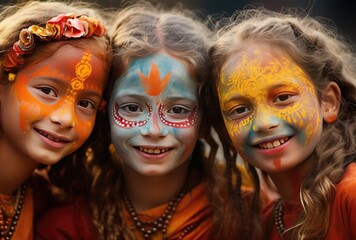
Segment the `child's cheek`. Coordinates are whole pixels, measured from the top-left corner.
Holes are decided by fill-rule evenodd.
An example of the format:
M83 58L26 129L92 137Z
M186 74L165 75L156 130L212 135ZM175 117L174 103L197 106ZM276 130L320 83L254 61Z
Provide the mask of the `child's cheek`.
M75 115L74 117L75 125L75 130L77 133L78 137L78 141L75 143L74 148L79 148L87 139L91 133L94 126L95 119L95 115L94 115L88 119L82 119L79 117Z
M250 117L238 123L235 122L230 120L226 121L225 122L228 133L235 146L237 145L241 145L241 141L242 143L246 138L249 132L250 130L251 132L252 122L252 117Z

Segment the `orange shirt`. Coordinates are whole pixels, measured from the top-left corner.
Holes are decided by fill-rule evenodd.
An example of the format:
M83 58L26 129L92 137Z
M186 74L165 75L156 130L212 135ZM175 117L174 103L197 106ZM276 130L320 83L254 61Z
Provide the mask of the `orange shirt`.
M206 183L202 182L190 192L185 195L179 204L176 211L173 215L167 229L168 237L171 240L179 239L179 237L186 228L190 225L199 222L196 228L184 236L184 240L199 240L208 239L211 227L212 227L211 208L206 195ZM122 205L122 209L124 209L124 213L125 221L130 229L134 234L136 239L144 239L142 233L136 229L134 223L124 205ZM140 217L145 216L149 216L155 219L161 215L167 207L167 203L160 206L143 212L139 212ZM161 240L162 238L159 232L150 239L154 240Z
M356 239L356 228L353 223L356 218L356 163L351 163L347 168L341 181L336 186L335 198L331 204L330 213L330 218L329 227L325 239L328 240L333 240L337 239L339 240ZM284 203L284 216L283 218L286 228L293 226L298 215L302 212L302 207L299 201ZM272 226L271 236L267 239L274 240L279 240L281 239L274 224L271 216L275 201L266 206L263 213L265 222L265 226Z

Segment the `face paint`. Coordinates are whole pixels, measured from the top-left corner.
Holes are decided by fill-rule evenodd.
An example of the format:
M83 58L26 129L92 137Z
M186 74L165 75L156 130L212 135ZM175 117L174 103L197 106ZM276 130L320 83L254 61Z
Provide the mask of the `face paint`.
M146 77L139 69L138 72L139 76L141 80L142 85L146 93L151 96L156 96L160 94L162 92L169 82L172 72L169 72L161 81L160 76L160 72L158 67L156 63L152 63L150 72L148 77Z
M198 109L196 106L186 120L182 121L175 122L167 119L169 118L165 116L163 112L164 106L163 104L160 104L159 109L159 117L163 124L164 124L167 126L178 128L184 128L192 126L195 124L198 118Z
M198 104L197 85L189 76L186 66L180 61L162 53L134 60L131 64L126 74L116 81L109 106L112 110L111 127L111 137L117 151L125 163L136 171L146 175L154 174L159 175L173 171L190 158L197 140L200 120Z
M170 72L160 81L160 72L158 67L156 63L152 63L150 73L148 78L138 69L138 74L141 80L142 86L146 93L150 96L156 96L160 94L165 88L169 82L172 72ZM172 120L169 119L169 116L165 116L164 111L164 104L159 104L158 112L159 118L166 126L178 128L183 128L193 126L196 122L198 118L198 109L196 106L187 119L182 121ZM126 119L120 115L118 105L114 103L112 110L114 121L118 126L126 128L139 127L145 125L149 121L152 114L152 106L147 102L148 111L148 115L145 120L131 121Z
M5 101L17 111L13 111L10 118L12 123L18 123L19 127L11 126L6 138L20 148L26 148L25 152L34 159L43 163L47 161L53 163L72 152L82 145L88 137L94 125L96 109L100 102L106 75L106 63L99 59L90 52L68 45L63 45L52 56L20 70L14 82L9 87ZM10 121L2 116L6 126ZM24 143L19 143L20 139Z
M150 104L147 104L148 112L148 116L145 120L141 121L130 121L120 116L119 112L119 108L117 103L115 103L112 109L113 109L112 114L113 114L114 122L120 127L125 128L129 128L142 126L146 124L150 119L152 114L152 108Z
M321 113L316 92L306 73L286 55L281 53L273 55L261 48L244 51L229 59L222 72L222 76L218 84L218 92L220 104L227 129L235 147L243 157L254 165L268 172L292 167L308 158L313 151L319 139L321 131Z
M75 98L79 90L84 89L84 83L87 78L89 78L92 72L92 67L90 63L91 59L91 53L87 52L85 52L80 62L76 65L75 70L75 75L76 75L72 80L71 78L70 86L67 91L67 94L64 100L64 103L65 107L61 108L62 110L62 114L65 115L69 108L74 110L74 107L76 99L77 98ZM92 128L92 121L87 121L82 123L85 127ZM73 120L71 124L74 126L77 121L77 119L75 119L75 115L73 111ZM83 132L83 129L79 130Z

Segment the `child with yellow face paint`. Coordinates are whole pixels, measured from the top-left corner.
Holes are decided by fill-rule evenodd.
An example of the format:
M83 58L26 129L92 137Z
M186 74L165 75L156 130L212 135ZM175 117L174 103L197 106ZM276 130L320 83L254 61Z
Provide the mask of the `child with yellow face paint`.
M43 199L33 171L41 165L50 165L50 179L59 173L65 178L75 171L76 161L84 161L86 149L90 143L88 139L94 126L97 111L100 106L110 64L111 50L105 28L100 21L95 9L86 4L54 2L33 2L5 6L1 9L0 20L0 54L1 58L0 77L0 239L33 239L33 218L39 213L37 204ZM64 163L57 164L62 158ZM68 184L63 181L62 186Z
M356 166L355 162L356 142L355 138L356 130L356 64L354 52L337 34L314 19L294 14L270 12L264 9L251 9L238 12L234 22L220 30L211 52L214 82L206 84L207 99L215 98L206 104L212 108L217 107L212 113L220 116L214 124L224 144L227 155L237 152L248 164L256 183L259 183L255 167L267 173L278 191L281 198L270 203L263 208L264 232L259 233L260 237L268 239L356 239L356 229L351 224L356 215ZM257 223L260 216L259 206L252 217Z

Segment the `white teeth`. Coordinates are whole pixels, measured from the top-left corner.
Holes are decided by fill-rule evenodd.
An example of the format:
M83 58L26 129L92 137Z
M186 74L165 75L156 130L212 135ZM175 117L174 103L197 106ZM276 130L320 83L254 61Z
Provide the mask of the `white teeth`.
M140 147L139 149L144 152L146 153L153 154L160 154L168 151L169 150L168 148L164 149L152 149Z
M259 147L263 149L270 149L275 148L283 144L288 141L288 137L286 137L282 139L275 140L272 142L267 142L259 144Z
M281 145L280 141L277 140L273 142L273 147L277 147Z
M47 134L41 131L39 131L42 135L53 141L57 142L61 142L63 140L57 139L55 138L50 135Z

